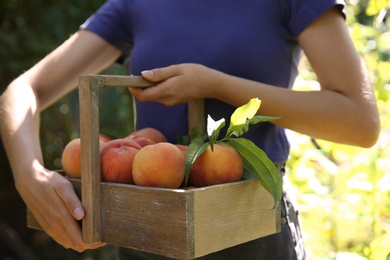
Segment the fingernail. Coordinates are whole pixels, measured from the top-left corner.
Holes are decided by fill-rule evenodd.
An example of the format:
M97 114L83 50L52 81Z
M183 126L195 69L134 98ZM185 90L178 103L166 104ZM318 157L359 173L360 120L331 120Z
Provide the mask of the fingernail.
M81 220L82 219L84 215L84 211L80 208L76 208L73 212L73 215L77 220Z
M149 70L145 70L141 72L142 75L146 77L150 78L154 76L153 71Z

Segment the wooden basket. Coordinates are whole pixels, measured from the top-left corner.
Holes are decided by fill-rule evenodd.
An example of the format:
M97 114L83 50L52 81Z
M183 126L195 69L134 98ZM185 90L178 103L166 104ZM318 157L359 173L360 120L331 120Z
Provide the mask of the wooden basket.
M248 180L193 189L171 189L144 187L133 185L101 182L100 175L98 92L100 87L131 87L135 85L143 87L150 86L149 82L130 76L87 75L80 77L79 93L80 97L80 133L82 152L82 180L70 179L81 199L86 213L82 221L83 240L87 243L102 242L153 253L179 259L191 259L202 256L233 246L275 233L280 232L280 208L273 209L273 198L260 184L257 180ZM195 115L203 115L203 106L199 102L189 103L189 129L204 122L202 116ZM40 229L39 225L29 211L27 221L29 227Z

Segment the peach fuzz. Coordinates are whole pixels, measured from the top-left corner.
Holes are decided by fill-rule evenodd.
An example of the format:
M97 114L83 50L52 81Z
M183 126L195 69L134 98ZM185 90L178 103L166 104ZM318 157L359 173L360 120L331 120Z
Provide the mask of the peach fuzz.
M109 141L115 139L105 134L99 134L99 139L105 143Z
M135 136L133 137L126 137L129 139L134 141L140 145L142 147L153 144L155 144L155 142L149 138L141 136Z
M77 138L70 140L64 148L62 154L61 163L62 161L62 166L66 175L71 178L81 178L81 140L80 138ZM100 150L104 143L103 141L99 139Z
M155 143L163 142L167 142L167 140L165 136L158 130L154 128L148 127L147 128L143 128L135 131L129 134L128 137L129 138L141 137L145 137L151 140Z
M175 144L175 146L179 148L179 149L183 154L183 155L186 159L186 155L188 150L188 146L186 145L179 144Z
M189 181L190 184L199 187L207 186L224 183L237 181L241 179L243 172L243 162L239 153L233 148L225 144L219 143L214 145L214 151L212 151L210 145L206 148L205 152L198 157L193 164L190 172Z
M172 188L174 189L179 188L183 181L185 176L185 158L180 150L173 144L166 142L161 142L143 147L135 156L133 164L133 176L135 185L145 186L167 188Z
M122 138L109 141L102 146L100 154L101 176L103 181L120 183L133 184L132 164L135 156L141 147L135 142L131 140Z

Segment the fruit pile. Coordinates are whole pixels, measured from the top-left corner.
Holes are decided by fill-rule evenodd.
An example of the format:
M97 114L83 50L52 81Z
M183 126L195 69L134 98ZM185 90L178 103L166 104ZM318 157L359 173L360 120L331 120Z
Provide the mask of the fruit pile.
M109 140L104 135L100 135L100 163L102 181L115 182L165 188L176 188L192 186L200 187L237 181L241 179L250 179L257 178L260 183L274 198L275 206L279 205L282 195L282 179L278 169L263 150L250 140L241 136L249 130L250 125L279 119L279 117L257 115L261 102L258 98L253 98L246 104L236 109L231 116L227 126L224 117L216 122L208 114L206 132L201 129L193 128L191 135L191 141L188 146L169 143L163 134L154 128L145 128L131 133L125 138ZM65 173L70 177L80 178L81 174L80 139L73 139L63 150L62 163ZM225 136L220 137L221 128L228 127Z
M100 136L100 157L101 179L106 182L112 182L154 187L171 188L175 189L185 186L185 178L186 158L188 149L188 145L175 144L169 143L163 134L155 128L144 128L133 132L123 138L118 138L112 139L102 134ZM243 162L239 153L230 146L222 143L215 143L212 151L210 144L204 151L192 164L187 185L190 186L200 187L229 182L237 181L242 178L243 170ZM70 141L63 150L62 159L63 168L68 177L75 178L81 178L81 151L80 139L77 138Z

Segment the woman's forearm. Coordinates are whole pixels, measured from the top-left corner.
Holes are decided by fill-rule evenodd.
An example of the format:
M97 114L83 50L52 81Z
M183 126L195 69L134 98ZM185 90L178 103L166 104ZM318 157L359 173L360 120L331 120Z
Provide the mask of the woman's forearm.
M38 106L35 100L35 94L29 86L28 88L28 82L21 77L13 82L4 93L2 96L1 113L2 122L1 127L2 138L16 182L23 176L19 176L19 175L33 168L33 163L42 163L43 160L39 142L39 117Z
M315 91L297 91L280 88L238 78L230 76L225 76L220 86L224 86L222 91L218 92L218 98L233 105L238 106L246 103L250 98L257 97L262 101L261 107L259 113L264 115L277 116L282 118L273 123L281 126L313 137L341 143L366 147L372 146L376 141L379 131L379 124L378 113L373 95L357 97L347 95L339 92L326 89Z

